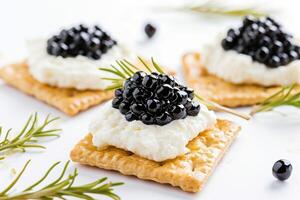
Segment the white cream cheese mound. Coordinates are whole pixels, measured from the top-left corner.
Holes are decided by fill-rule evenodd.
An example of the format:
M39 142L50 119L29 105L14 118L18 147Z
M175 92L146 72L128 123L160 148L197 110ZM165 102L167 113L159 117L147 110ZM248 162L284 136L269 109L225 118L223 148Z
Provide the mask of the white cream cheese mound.
M224 34L223 36L217 38L213 44L205 46L203 53L203 63L208 72L217 76L227 81L237 84L247 83L250 84L258 84L264 86L282 85L286 85L296 83L300 84L300 60L296 60L284 66L280 66L276 68L269 68L265 65L258 62L254 62L250 56L242 54L232 50L226 51L222 48L221 43L222 38L224 38Z
M85 90L89 89L96 90L100 90L104 89L108 86L111 85L110 81L104 80L100 77L111 77L112 75L108 73L99 70L100 67L110 67L110 65L115 63L115 60L127 58L128 60L132 56L131 52L122 45L116 45L106 53L98 60L93 60L88 58L84 56L70 57L64 58L60 56L56 57L48 54L46 50L47 42L43 39L37 39L28 41L27 45L28 49L28 60L29 70L33 77L40 82L54 86L64 88L74 88L80 90Z
M217 120L214 112L209 110L202 104L199 114L196 116L187 116L185 119L175 120L165 126L151 125L146 125L140 121L136 121L128 122L118 109L112 108L110 101L103 105L101 112L97 115L97 119L90 124L90 132L93 136L93 145L100 148L110 145L133 152L135 154L145 158L159 162L164 160L171 159L188 152L186 145L201 132L213 126Z

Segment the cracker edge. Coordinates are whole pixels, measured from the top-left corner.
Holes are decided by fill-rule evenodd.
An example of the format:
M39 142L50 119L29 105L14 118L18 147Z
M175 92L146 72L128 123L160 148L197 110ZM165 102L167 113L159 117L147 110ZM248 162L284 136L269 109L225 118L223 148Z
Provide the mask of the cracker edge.
M216 127L225 133L227 137L226 145L221 150L209 170L205 175L204 179L198 179L194 174L194 176L188 173L184 170L178 170L162 169L156 168L163 163L160 163L148 160L135 155L130 152L112 147L108 147L118 152L116 154L114 151L112 156L109 150L105 150L99 151L89 143L92 137L90 133L76 145L70 154L71 160L78 163L92 166L104 169L117 171L125 175L132 175L145 180L151 180L160 183L169 184L175 187L180 187L183 191L190 192L196 192L200 191L218 164L225 154L240 130L240 126L232 122L225 120L218 120Z
M8 65L0 68L0 78L6 82L7 84L16 88L24 93L34 97L58 109L66 114L70 116L74 116L80 112L86 110L91 107L99 104L113 97L113 92L103 91L81 91L75 95L71 97L67 95L63 96L63 91L67 90L74 91L79 91L74 89L62 89L51 86L46 85L37 81L38 80L33 79L26 69L20 69L26 71L22 75L15 73L18 72L15 68L20 67L27 67L26 62L21 62Z

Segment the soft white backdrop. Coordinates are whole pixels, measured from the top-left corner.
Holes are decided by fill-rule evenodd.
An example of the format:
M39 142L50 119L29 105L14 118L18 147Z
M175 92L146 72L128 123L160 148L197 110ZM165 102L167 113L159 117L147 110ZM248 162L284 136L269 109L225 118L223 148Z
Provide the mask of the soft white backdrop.
M159 62L179 71L179 75L181 79L180 60L181 56L186 52L200 49L202 44L211 40L218 32L231 25L237 24L239 20L231 18L219 17L201 17L196 15L170 12L165 11L160 7L168 7L182 3L184 1L153 1L113 0L107 1L91 0L47 1L29 0L25 1L9 0L2 0L0 6L0 61L1 65L11 61L24 58L26 54L25 41L30 38L47 36L55 32L61 27L65 27L82 22L90 24L98 23L120 41L127 43L134 51L146 57L154 56ZM141 199L150 200L200 199L204 200L219 199L287 199L291 200L300 198L300 122L299 111L295 109L287 109L291 116L283 116L277 113L265 114L248 122L223 114L218 114L222 117L233 120L241 124L243 128L239 136L208 182L203 191L197 194L190 194L171 187L137 179L133 177L126 177L117 173L79 165L72 163L69 171L77 167L79 171L78 183L83 183L105 176L114 181L122 181L126 184L116 189L116 193L126 200ZM61 126L64 130L60 138L43 144L48 148L43 151L12 155L0 163L0 189L12 179L11 169L19 169L28 159L32 159L30 166L16 188L21 189L41 176L49 165L57 161L68 161L71 148L87 133L88 124L91 118L98 114L99 106L82 113L75 117L71 118L52 108L0 82L0 125L9 128L20 129L29 115L36 111L42 116L49 114L61 117ZM272 1L260 1L260 6L266 9L272 8L278 11L274 15L291 31L296 35L300 33L299 18L299 2L290 0L282 1ZM273 163L280 158L286 158L292 162L294 169L292 176L288 181L282 183L275 180L272 175L271 171ZM147 21L157 25L158 31L152 40L146 41L142 28ZM247 108L240 111L248 112Z

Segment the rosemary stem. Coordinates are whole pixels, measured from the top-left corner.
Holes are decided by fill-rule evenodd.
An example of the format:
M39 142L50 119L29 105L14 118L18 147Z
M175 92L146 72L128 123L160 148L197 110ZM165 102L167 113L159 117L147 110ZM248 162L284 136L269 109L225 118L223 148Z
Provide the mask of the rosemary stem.
M51 118L48 115L41 125L39 125L38 114L36 113L33 115L31 115L20 132L11 138L11 129L8 130L4 136L2 140L0 140L0 153L11 150L20 150L24 152L28 148L46 148L43 146L38 144L39 141L38 138L45 137L50 137L59 136L58 133L62 129L46 129L48 125L53 122L59 119L60 118ZM2 132L2 129L0 126L0 136Z
M24 144L24 142L29 138L25 138L15 143L4 145L1 147L0 148L0 152L13 147L17 147L22 144Z
M247 114L244 114L236 111L232 109L225 107L214 102L210 102L212 101L208 102L212 105L215 110L220 111L226 112L233 115L240 117L246 120L250 120L251 118L252 117Z
M95 198L89 195L103 195L114 200L120 200L119 196L113 192L113 187L116 186L121 185L121 183L111 183L101 184L108 178L103 178L96 181L79 186L73 187L73 183L78 175L77 169L72 173L67 176L65 176L69 163L69 161L65 164L58 178L49 184L45 186L41 187L41 185L46 179L50 173L60 162L57 162L50 166L44 175L37 181L22 191L11 194L7 194L16 184L21 177L28 165L30 161L30 159L24 166L17 176L0 194L0 200L39 200L66 199L66 197L75 197L79 199L93 200ZM40 186L39 189L34 190L35 186Z
M253 115L259 112L267 111L271 111L272 110L276 107L285 105L292 106L297 107L295 108L300 108L300 96L299 87L296 87L296 84L291 84L293 85L284 86L278 91L273 94L269 97L265 99L262 103L253 107L251 112L250 115Z
M217 111L221 111L237 116L242 118L246 120L250 120L251 118L251 116L250 115L241 113L229 108L223 106L212 101L205 99L202 97L196 94L195 93L195 98L196 96L198 100L209 108Z
M21 177L27 167L30 162L30 160L28 160L24 166L21 171L13 181L0 193L0 197L1 196L7 195L6 194L17 182Z

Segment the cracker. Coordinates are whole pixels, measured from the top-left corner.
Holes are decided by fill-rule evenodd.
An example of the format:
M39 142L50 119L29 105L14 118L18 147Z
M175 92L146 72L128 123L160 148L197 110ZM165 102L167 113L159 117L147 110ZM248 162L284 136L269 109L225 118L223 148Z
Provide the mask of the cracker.
M118 171L125 175L134 175L141 179L151 180L161 183L165 183L180 187L183 190L189 192L196 192L202 189L203 186L220 160L221 159L239 131L240 127L232 122L224 120L218 120L214 128L203 132L190 142L187 147L190 149L190 152L174 159L161 162L152 161L138 156L130 152L110 146L105 149L99 150L92 145L92 134L88 135L75 146L70 155L72 160L80 163L105 169Z
M265 99L282 88L278 86L271 87L267 87L251 84L234 84L223 80L213 75L207 73L203 66L201 62L200 54L196 53L189 53L184 56L182 60L183 68L184 75L188 85L194 89L200 95L208 99L225 106L232 107L244 106L253 105L260 103ZM300 91L300 86L297 86L295 92Z
M46 102L48 104L57 108L67 114L73 116L80 112L111 98L113 94L112 92L104 91L88 90L82 91L74 89L60 88L55 87L51 86L41 83L33 78L29 73L27 64L24 62L14 64L0 68L0 78L1 78L10 85L22 91L27 94L31 95L42 101Z

